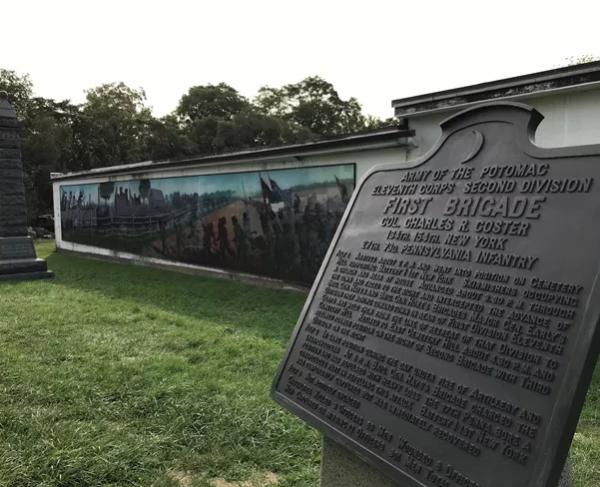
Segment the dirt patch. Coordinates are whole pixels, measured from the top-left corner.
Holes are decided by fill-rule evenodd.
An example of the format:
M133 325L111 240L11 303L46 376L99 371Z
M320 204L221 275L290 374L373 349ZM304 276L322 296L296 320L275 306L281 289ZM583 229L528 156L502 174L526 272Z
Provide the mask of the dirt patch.
M180 484L183 487L189 487L192 485L194 478L191 472L188 471L172 470L168 472L168 476Z
M259 474L248 480L240 481L230 481L220 478L215 478L210 481L210 485L213 487L270 487L278 485L278 478L276 474L272 472L264 472L266 473Z

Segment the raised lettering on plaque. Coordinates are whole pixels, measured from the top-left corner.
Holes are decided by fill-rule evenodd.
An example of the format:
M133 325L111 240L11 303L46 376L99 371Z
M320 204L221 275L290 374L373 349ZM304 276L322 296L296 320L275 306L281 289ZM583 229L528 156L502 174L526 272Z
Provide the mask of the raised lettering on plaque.
M436 146L414 166L380 166L371 171L357 188L311 292L274 383L273 398L312 425L388 473L403 486L452 487L544 487L556 485L566 457L598 353L600 234L600 146L541 149L530 138L543 117L524 104L488 104L462 112L442 123L442 136Z

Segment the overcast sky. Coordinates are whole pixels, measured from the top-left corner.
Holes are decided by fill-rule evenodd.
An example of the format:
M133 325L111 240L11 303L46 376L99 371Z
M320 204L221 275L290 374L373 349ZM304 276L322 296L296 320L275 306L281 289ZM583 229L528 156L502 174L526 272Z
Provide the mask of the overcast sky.
M122 81L133 87L143 87L156 116L172 111L183 93L192 85L225 82L252 98L261 85L278 86L300 80L309 75L319 75L333 83L343 98L356 96L368 113L382 117L392 116L390 101L395 99L558 67L570 56L589 54L600 56L599 14L600 1L516 1L346 0L342 1L228 0L210 1L194 0L78 0L17 0L2 2L0 67L31 75L36 95L82 102L85 90L105 82Z

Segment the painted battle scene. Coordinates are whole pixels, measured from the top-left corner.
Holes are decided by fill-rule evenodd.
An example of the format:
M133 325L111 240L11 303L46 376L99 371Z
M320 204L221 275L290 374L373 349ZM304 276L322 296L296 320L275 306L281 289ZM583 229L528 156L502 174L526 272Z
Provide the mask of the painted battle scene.
M135 180L61 186L61 212L62 240L159 258L262 275L310 285L314 279L355 185L354 164L238 173Z

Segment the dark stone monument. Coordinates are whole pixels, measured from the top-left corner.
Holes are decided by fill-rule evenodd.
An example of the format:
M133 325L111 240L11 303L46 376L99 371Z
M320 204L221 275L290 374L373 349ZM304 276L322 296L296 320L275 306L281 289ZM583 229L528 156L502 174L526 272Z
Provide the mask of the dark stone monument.
M6 93L0 93L0 280L33 279L52 277L52 272L48 271L46 262L41 259L37 259L32 239L27 235L26 218L26 205L24 189L20 147L20 127L14 110L6 98Z
M545 149L535 146L531 138L543 116L522 104L500 103L480 106L457 114L442 123L442 135L434 149L410 167L395 165L377 167L364 177L353 196L306 303L273 385L273 398L336 442L325 441L325 451L339 460L338 470L324 463L322 477L329 487L344 485L334 480L349 476L348 451L387 475L388 481L363 471L363 480L345 481L347 485L386 485L440 487L554 487L558 484L598 354L600 343L600 146Z

